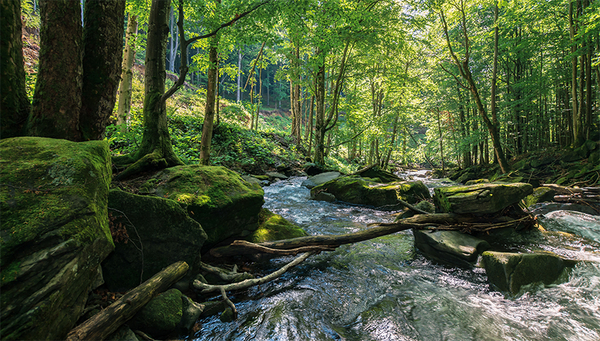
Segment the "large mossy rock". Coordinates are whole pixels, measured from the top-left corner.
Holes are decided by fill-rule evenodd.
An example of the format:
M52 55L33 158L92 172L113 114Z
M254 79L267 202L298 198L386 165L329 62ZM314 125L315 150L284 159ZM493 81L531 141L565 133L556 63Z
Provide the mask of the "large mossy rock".
M427 230L414 230L414 237L415 246L428 258L443 264L464 267L471 267L477 260L479 254L484 251L490 248L489 243L481 239L456 231L438 231L434 232Z
M381 209L397 209L403 206L398 204L398 199L414 204L424 199L431 198L427 188L421 181L405 182L396 182L385 184L372 182L359 177L351 176L349 177L341 177L318 186L311 189L311 197L314 198L319 192L326 192L334 195L337 200L354 204L372 206Z
M523 286L534 283L541 283L548 285L556 282L561 276L566 268L574 266L577 261L567 260L555 254L547 251L528 254L501 252L487 251L482 254L482 262L486 270L489 281L501 291L506 292L512 295L517 295Z
M478 185L466 186L438 187L434 191L434 202L438 211L445 213L470 214L491 214L499 212L511 205L518 203L520 200L533 193L533 189L532 185L525 183L504 184L490 183L476 184Z
M63 339L81 315L89 292L97 276L100 263L114 248L108 225L107 202L111 173L109 149L106 141L94 141L77 143L64 140L32 137L21 137L0 140L0 251L1 283L0 287L1 313L1 338L22 340Z
M378 166L374 165L360 170L353 174L365 178L377 179L378 182L385 183L398 182L403 180L398 176L388 171L382 169Z
M263 208L260 213L259 218L259 228L246 239L251 242L258 243L270 241L280 240L306 236L308 235L303 229L285 219L281 216L273 213L267 209Z
M166 169L149 180L142 186L147 193L153 193L159 196L177 201L184 207L192 218L201 224L208 237L204 248L209 248L220 242L232 237L240 238L247 237L258 228L258 216L264 201L264 192L260 185L243 180L239 174L223 167L217 166L209 166L191 165L189 166L179 166Z
M190 274L196 274L199 268L201 249L207 236L200 224L188 216L187 211L176 202L172 200L151 196L144 196L127 193L120 190L110 190L108 202L112 229L124 238L115 237L115 251L109 255L103 263L103 272L105 281L110 291L126 291L140 284L171 264L180 261L185 261L190 267ZM128 239L122 234L126 231Z
M533 194L529 195L524 199L525 207L530 207L538 203L548 202L552 202L556 193L554 189L547 187L538 187L533 190Z
M177 330L182 319L183 313L183 300L185 297L178 289L169 289L150 300L128 323L134 330L140 330L154 338L159 338Z

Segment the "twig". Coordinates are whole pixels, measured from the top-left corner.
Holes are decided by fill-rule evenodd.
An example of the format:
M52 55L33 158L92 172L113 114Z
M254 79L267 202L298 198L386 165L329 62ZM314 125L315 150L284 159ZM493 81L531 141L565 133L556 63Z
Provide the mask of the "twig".
M233 318L234 320L237 319L237 310L235 306L231 300L228 297L224 288L222 286L220 289L221 296L222 294L223 299L226 303L232 310L233 314Z
M317 253L318 252L308 252L303 254L281 268L274 272L266 276L260 278L252 279L248 279L241 282L223 285L212 285L200 282L199 280L194 280L193 285L196 289L200 290L202 294L204 294L217 291L221 292L221 290L227 291L244 289L253 286L259 285L265 283L274 279L280 276L284 273L289 269L297 265L309 257Z
M282 255L296 255L299 253L310 252L333 251L340 245L329 245L307 246L290 249L275 249L267 247L257 244L242 240L236 240L229 245L236 246L242 246L250 248L255 249L263 253L275 254Z

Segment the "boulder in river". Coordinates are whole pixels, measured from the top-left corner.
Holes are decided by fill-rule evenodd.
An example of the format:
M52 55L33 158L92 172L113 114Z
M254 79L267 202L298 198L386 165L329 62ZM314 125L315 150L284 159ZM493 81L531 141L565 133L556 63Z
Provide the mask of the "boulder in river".
M108 199L111 228L115 231L115 251L109 255L103 263L104 277L108 288L112 291L126 291L140 284L171 264L178 261L185 261L190 267L190 275L199 272L200 251L207 236L199 223L188 216L188 212L175 201L159 197L135 195L118 190L111 190Z
M201 224L208 237L204 247L209 248L220 242L232 237L247 237L258 228L258 216L264 201L264 193L260 185L243 180L240 175L224 167L216 166L189 165L167 168L150 179L142 186L146 193L153 193L159 196L177 201L180 205L186 209L191 218Z
M399 199L412 204L431 197L427 188L421 181L404 182L396 182L385 184L368 181L362 178L354 176L349 176L338 178L315 187L311 189L311 197L315 197L320 192L326 192L334 195L337 200L347 202L353 204L372 206L378 209L389 210L397 209L402 206L397 200Z
M35 137L20 137L0 140L0 219L1 223L0 238L1 251L0 258L1 278L0 292L1 312L1 326L0 335L3 340L22 340L63 339L79 318L82 312L90 290L98 275L98 268L101 262L114 248L108 224L107 201L111 172L109 148L105 141L93 141L77 143L65 140Z
M320 185L324 183L338 178L341 174L338 172L324 172L326 173L321 173L313 176L309 176L307 180L303 181L301 185L309 189L311 189L316 186Z
M501 291L506 292L512 295L517 295L523 286L534 283L542 283L548 285L556 282L561 276L566 268L574 266L577 261L567 260L551 252L542 251L529 254L502 252L487 251L482 254L482 262L486 270L489 281Z
M477 260L479 254L490 247L489 243L481 239L456 231L444 231L414 230L414 239L415 245L426 257L443 264L450 265L455 265L463 267L472 267Z
M434 202L438 211L446 213L467 214L491 214L499 212L507 207L517 203L528 195L533 193L533 188L531 184L523 183L506 184L494 183L483 183L478 185L465 186L439 187L434 189Z
M381 183L388 183L401 181L402 179L390 172L385 170L380 167L376 165L374 165L361 169L352 175L357 175L364 178L369 178Z
M270 241L288 239L306 236L308 235L303 229L290 222L281 216L273 213L267 209L263 208L259 216L259 228L246 239L251 242L258 243Z

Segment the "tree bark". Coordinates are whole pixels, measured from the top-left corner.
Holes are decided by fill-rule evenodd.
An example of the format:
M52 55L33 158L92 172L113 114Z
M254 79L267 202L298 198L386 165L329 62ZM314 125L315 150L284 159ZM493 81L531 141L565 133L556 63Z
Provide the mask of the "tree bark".
M25 75L22 45L22 35L21 10L20 1L2 0L0 3L0 63L1 75L0 84L0 94L1 98L0 105L0 138L6 138L24 135L27 120L29 115L30 105L26 90Z
M209 52L209 66L207 76L207 90L204 121L201 140L200 163L204 165L209 165L210 161L210 152L213 128L213 124L215 112L215 100L217 79L218 59L218 51L219 35L215 35L212 39Z
M130 13L128 19L125 45L123 54L124 56L119 95L119 101L117 119L117 123L121 128L121 132L127 132L127 122L129 119L131 108L132 84L133 76L133 72L132 68L134 63L136 46L135 47L135 42L138 29L137 16Z
M81 340L102 340L114 332L123 324L133 317L139 309L140 309L156 295L164 291L184 276L187 272L189 268L188 264L184 262L178 262L171 265L137 287L128 292L118 300L109 306L69 332L67 336L66 340L70 341Z
M65 139L73 141L81 141L81 134L79 130L79 119L82 102L83 71L82 64L82 37L81 8L78 1L64 0L39 0L41 25L40 32L40 46L38 74L33 98L32 109L28 124L28 135Z
M105 130L114 107L121 74L123 41L123 31L125 0L86 0L84 19L85 25L84 36L82 107L80 117L80 127L83 140L99 140L103 138Z

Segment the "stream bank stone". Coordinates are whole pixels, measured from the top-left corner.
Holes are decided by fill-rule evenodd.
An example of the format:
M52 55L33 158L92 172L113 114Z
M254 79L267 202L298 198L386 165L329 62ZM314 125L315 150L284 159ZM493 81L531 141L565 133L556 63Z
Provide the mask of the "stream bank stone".
M541 283L548 285L556 282L561 276L566 268L574 266L577 261L567 260L551 252L544 251L528 254L487 251L482 254L482 262L486 270L489 281L501 291L510 293L512 295L517 295L523 286L534 283Z
M424 199L431 198L427 187L420 181L404 182L395 182L387 184L372 182L362 178L354 176L347 177L340 177L336 179L315 187L311 189L311 198L316 197L318 193L325 192L334 195L337 200L360 205L372 206L378 209L387 210L397 209L403 206L398 203L398 199L414 204Z
M335 179L339 178L341 174L342 173L336 172L324 172L326 173L322 173L312 176L308 177L307 180L304 180L301 185L309 189L311 189L314 187Z
M201 224L208 237L203 248L209 248L220 242L232 237L241 238L247 237L258 228L258 216L264 201L264 193L260 185L243 180L240 175L224 167L215 166L188 165L190 166L179 166L166 169L156 175L145 183L146 192L176 201L185 208L191 218Z
M520 200L533 193L533 188L531 184L523 183L504 184L490 183L476 184L478 185L466 186L438 187L434 191L434 202L437 210L444 213L469 214L491 214L499 212L511 205L518 203Z
M207 237L206 233L198 222L189 217L187 212L175 201L158 197L137 195L124 192L120 190L110 190L108 202L112 228L118 234L127 234L121 238L115 237L115 251L109 255L103 263L104 277L107 287L112 291L126 291L145 281L166 267L177 261L184 261L190 265L189 275L199 272L200 251Z
M437 231L433 232L428 230L414 230L414 237L415 246L428 258L443 264L450 265L455 265L463 267L472 267L477 260L479 254L484 251L490 248L489 243L481 239L456 231Z
M0 140L0 253L1 283L0 288L1 324L0 339L32 340L49 339L64 339L81 315L90 290L97 277L99 264L114 247L108 226L107 199L111 175L110 155L107 143L103 141L93 141L77 143L65 140L35 137L20 137Z
M303 229L290 222L281 216L273 213L267 209L263 208L259 215L259 228L250 235L247 240L254 243L258 243L270 241L288 239L306 236L308 235Z

